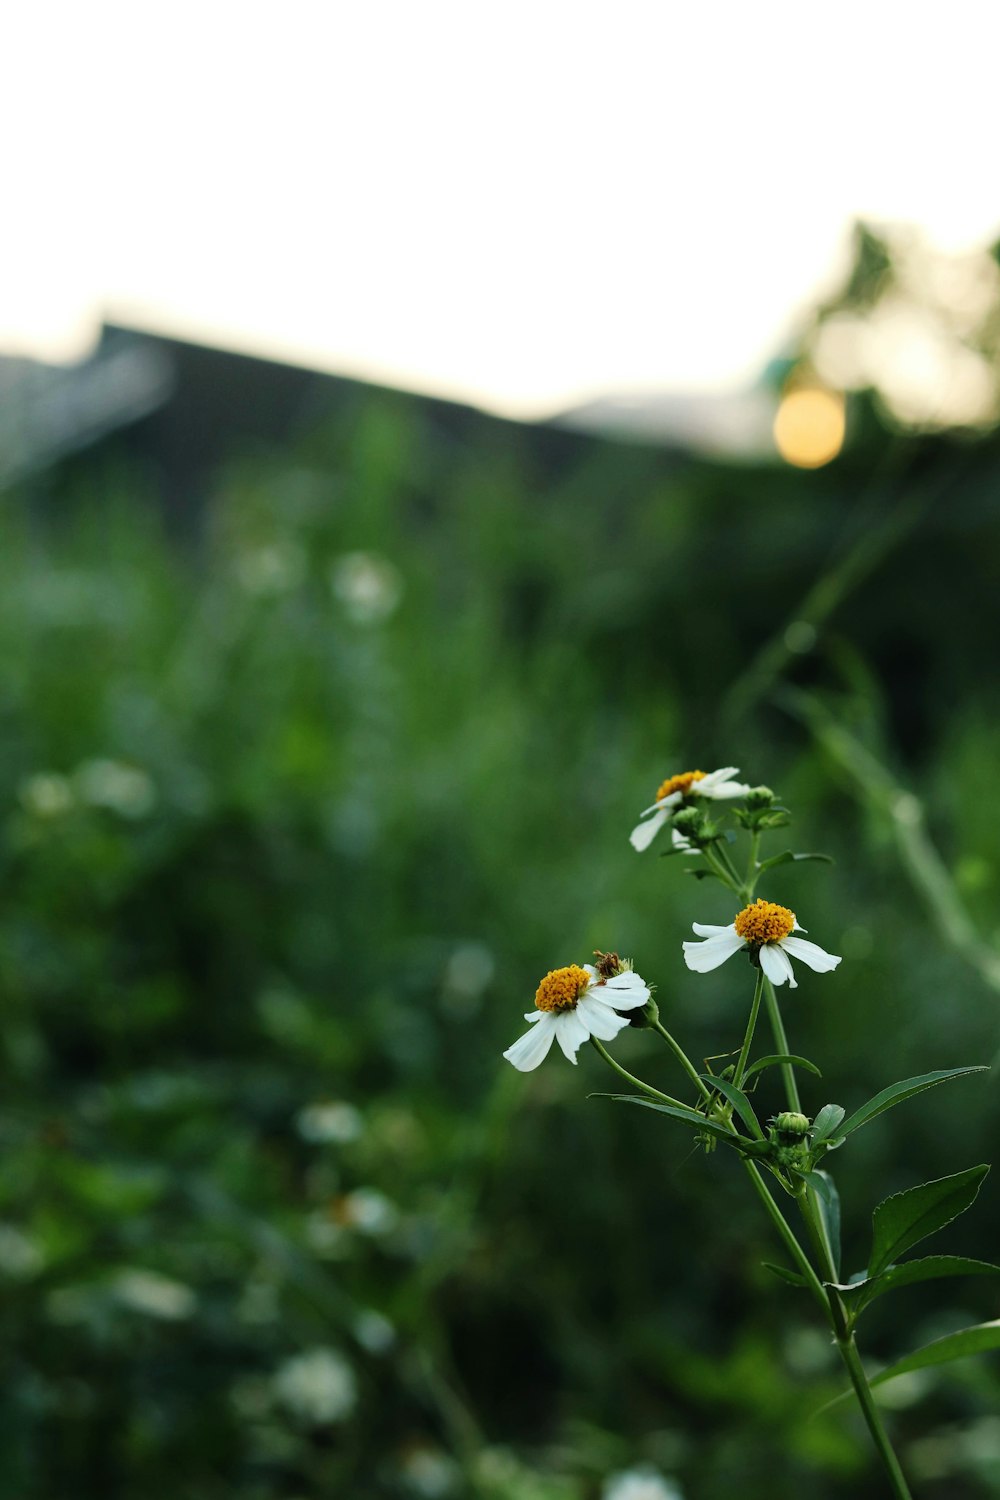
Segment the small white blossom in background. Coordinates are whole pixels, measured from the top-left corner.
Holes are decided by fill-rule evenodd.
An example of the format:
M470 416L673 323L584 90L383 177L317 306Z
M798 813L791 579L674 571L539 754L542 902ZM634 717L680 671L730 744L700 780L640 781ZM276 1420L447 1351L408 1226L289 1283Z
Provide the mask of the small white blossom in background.
M442 1005L444 1009L456 1017L473 1014L480 1009L483 994L493 979L496 971L496 962L493 954L483 943L469 942L458 945L449 957L444 969Z
M409 1491L425 1500L439 1500L454 1492L459 1476L458 1467L444 1451L427 1448L415 1448L404 1457L400 1465L401 1478Z
M39 772L25 779L18 789L19 799L25 811L39 818L52 818L67 813L74 804L73 790L68 779L59 773Z
M362 1187L346 1195L338 1203L337 1216L344 1224L364 1234L375 1235L387 1233L397 1226L399 1218L399 1212L395 1204L376 1188Z
M403 584L399 570L387 559L377 554L359 551L342 554L331 566L330 579L333 594L353 623L364 625L381 623L395 612L402 598Z
M354 1321L353 1331L357 1340L368 1352L376 1355L386 1353L396 1343L396 1331L390 1320L373 1309L363 1309Z
M0 1273L14 1280L27 1280L37 1274L43 1267L45 1258L34 1240L14 1225L0 1224Z
M350 1253L351 1237L345 1226L332 1218L327 1210L316 1210L307 1217L304 1228L306 1241L312 1252L319 1257L332 1259L343 1258Z
M364 1130L363 1119L359 1111L351 1104L345 1101L329 1101L310 1104L299 1111L296 1117L296 1127L302 1139L313 1144L348 1144L360 1139Z
M306 571L305 555L300 547L290 544L273 544L259 547L242 554L237 563L237 575L242 586L248 593L264 597L278 595L291 591L301 583Z
M353 1410L357 1396L356 1380L350 1365L338 1352L326 1347L319 1347L294 1356L281 1365L272 1378L272 1386L276 1399L305 1422L319 1426L346 1418Z
M196 1308L196 1295L190 1287L158 1273L138 1268L126 1268L114 1278L113 1291L117 1301L134 1311L167 1321L176 1321L190 1316Z
M109 810L129 819L139 819L148 815L154 807L157 799L155 786L150 776L141 769L108 759L95 759L80 766L74 773L73 780L76 791L83 802Z
M640 1467L608 1476L602 1491L602 1500L684 1500L683 1494L673 1480L667 1478L651 1467Z

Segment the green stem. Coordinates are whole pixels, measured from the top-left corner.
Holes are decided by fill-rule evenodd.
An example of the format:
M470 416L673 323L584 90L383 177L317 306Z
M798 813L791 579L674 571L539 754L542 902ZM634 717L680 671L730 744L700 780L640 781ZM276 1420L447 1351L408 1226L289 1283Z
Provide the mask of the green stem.
M733 1077L734 1087L741 1088L743 1075L749 1056L759 1012L764 980L763 970L758 970L757 978L748 1022L740 1054L735 1069Z
M702 1080L696 1069L681 1046L658 1020L650 1021L651 1027L665 1040L684 1070L690 1078L704 1100L711 1097L711 1092Z
M742 888L741 879L730 857L727 849L723 843L719 842L714 846L719 858L720 863L728 872L734 891L740 892Z
M760 831L754 831L751 835L750 848L746 878L742 894L742 898L748 903L753 899L756 884L759 877L758 862L758 856L760 840Z
M759 1170L754 1163L744 1158L744 1165L758 1195L798 1269L805 1279L811 1292L821 1307L827 1320L831 1319L830 1305L825 1291L810 1261L770 1192Z
M615 1060L603 1045L595 1036L591 1035L590 1040L593 1046L614 1071L629 1083L648 1095L660 1101L676 1108L689 1109L686 1105L670 1096L659 1091L631 1074L619 1064Z
M875 1403L853 1335L849 1335L845 1338L838 1338L837 1343L871 1436L885 1468L895 1500L912 1500L912 1495Z
M911 1494L873 1398L841 1297L833 1287L827 1285L824 1289L828 1298L828 1311L838 1349L844 1362L875 1446L884 1465L897 1500L912 1500ZM799 1198L800 1207L815 1253L828 1281L838 1280L822 1211L818 1209L813 1192L804 1184L805 1190Z
M777 1052L786 1056L789 1052L789 1047L774 987L771 981L765 978L764 993L771 1027ZM784 1083L789 1109L795 1112L801 1112L801 1104L792 1064L781 1064L780 1067Z
M719 857L718 853L712 845L708 843L701 851L706 861L720 878L724 884L738 895L740 894L740 887L739 880L734 871L729 870Z

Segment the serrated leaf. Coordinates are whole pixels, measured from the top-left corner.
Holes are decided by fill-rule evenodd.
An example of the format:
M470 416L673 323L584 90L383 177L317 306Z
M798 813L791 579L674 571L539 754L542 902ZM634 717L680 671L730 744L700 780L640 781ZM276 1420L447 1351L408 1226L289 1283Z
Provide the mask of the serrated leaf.
M857 1110L845 1121L839 1133L846 1136L897 1104L942 1082L984 1071L989 1071L988 1067L980 1065L948 1070L941 1070L903 1080L880 1091Z
M889 1197L877 1206L873 1214L873 1244L868 1266L870 1277L876 1277L916 1243L950 1223L973 1203L990 1168L984 1164L950 1176L928 1182Z
M805 1288L808 1284L805 1277L799 1273L777 1264L765 1261L761 1263L763 1267L780 1279L791 1285Z
M1000 1348L1000 1319L969 1327L942 1337L904 1357L868 1379L870 1387L876 1387L885 1384L901 1375L943 1364L979 1353L989 1352ZM825 1412L847 1400L854 1392L849 1388L819 1410Z
M724 1141L744 1154L757 1155L767 1149L766 1144L750 1141L727 1128L707 1118L696 1111L662 1104L652 1099L641 1096L611 1094L600 1096L611 1098L619 1102L627 1102L639 1105L681 1120Z
M809 852L797 853L787 850L759 863L757 867L759 874L787 863L796 862L816 861L834 864L832 857L826 854Z
M815 1145L829 1138L833 1132L838 1128L846 1113L843 1107L832 1103L828 1103L822 1107L813 1121L812 1128L812 1138Z
M702 1079L725 1098L737 1112L753 1136L760 1140L764 1140L764 1134L749 1100L742 1090L721 1077L711 1074L702 1074Z
M987 1262L960 1256L936 1255L891 1266L876 1276L866 1277L846 1285L834 1284L836 1289L849 1300L853 1297L857 1315L872 1302L889 1291L924 1281L950 1277L980 1275L1000 1275L1000 1266Z
M808 1059L800 1055L786 1054L775 1054L761 1057L749 1066L744 1074L745 1081L755 1074L771 1066L780 1065L793 1065L804 1069L819 1077L823 1076L818 1067Z

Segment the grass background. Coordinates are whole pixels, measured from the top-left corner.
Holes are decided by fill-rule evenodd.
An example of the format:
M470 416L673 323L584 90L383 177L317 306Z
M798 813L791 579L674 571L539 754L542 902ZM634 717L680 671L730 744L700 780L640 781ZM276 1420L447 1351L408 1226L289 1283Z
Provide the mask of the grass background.
M608 1472L646 1461L677 1477L687 1495L877 1497L883 1490L853 1413L812 1414L844 1381L806 1300L760 1269L776 1248L732 1158L692 1156L683 1127L584 1096L609 1084L596 1056L520 1076L501 1061L542 972L602 946L631 954L693 1056L739 1045L750 980L736 964L703 978L683 969L679 945L692 920L730 920L727 895L626 842L638 812L670 771L732 763L779 790L796 818L770 846L827 850L837 863L777 872L761 891L794 907L814 938L845 959L834 977L804 975L784 1008L792 1045L825 1071L804 1090L810 1113L829 1098L851 1108L888 1081L929 1069L991 1060L1000 1045L996 625L1000 530L997 443L891 434L861 400L846 456L817 473L735 466L488 420L456 435L416 399L358 390L295 447L236 455L218 475L197 536L177 541L139 475L111 449L5 497L0 577L0 1045L1 1494L31 1500L60 1496L296 1500L305 1495L475 1495L497 1500L594 1500ZM995 1155L997 1086L979 1080L939 1090L884 1117L836 1157L849 1269L863 1265L871 1207L887 1193ZM921 1496L1000 1495L1000 1370L989 1358L900 1383L889 1420ZM876 1304L861 1330L876 1361L998 1311L995 1287L972 1281L913 1288ZM995 1257L997 1188L988 1180L978 1205L939 1248ZM672 1090L682 1086L647 1034L629 1031L616 1047L622 1062ZM288 1362L320 1349L327 1373L296 1397ZM340 1391L341 1416L316 1415L316 1382Z

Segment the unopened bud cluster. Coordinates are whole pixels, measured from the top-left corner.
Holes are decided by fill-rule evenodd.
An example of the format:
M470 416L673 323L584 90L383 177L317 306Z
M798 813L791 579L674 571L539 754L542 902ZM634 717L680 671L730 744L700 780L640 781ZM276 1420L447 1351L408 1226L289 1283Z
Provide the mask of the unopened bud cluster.
M769 1132L775 1158L781 1165L799 1167L809 1162L809 1149L808 1136L811 1122L807 1116L796 1111L785 1111L780 1113L773 1119Z

